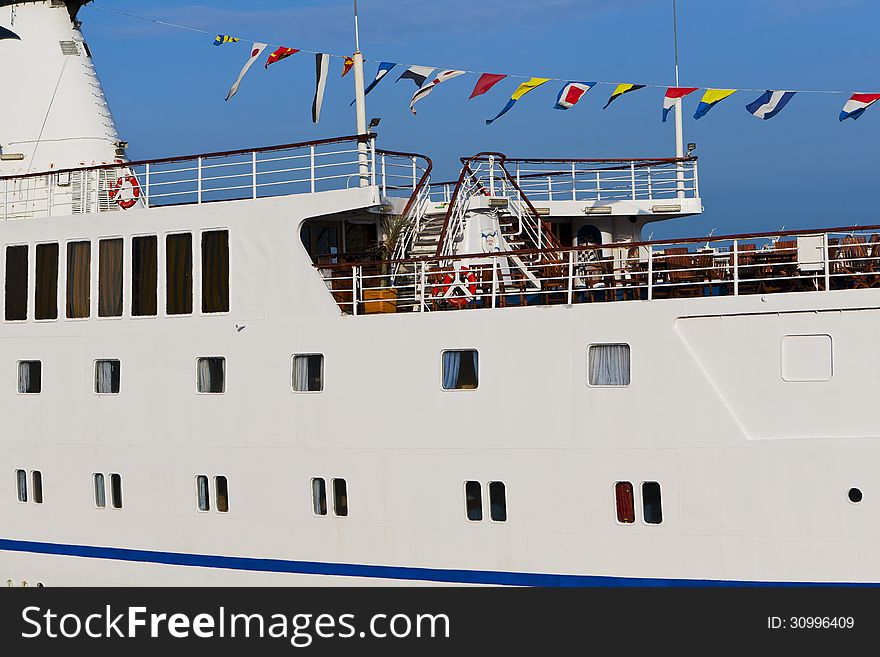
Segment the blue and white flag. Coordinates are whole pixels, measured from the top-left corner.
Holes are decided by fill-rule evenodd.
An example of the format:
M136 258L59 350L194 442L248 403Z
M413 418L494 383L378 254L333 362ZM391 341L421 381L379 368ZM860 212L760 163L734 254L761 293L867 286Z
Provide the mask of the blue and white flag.
M434 67L418 66L410 66L401 75L398 79L398 82L403 79L409 79L413 81L417 88L421 88L436 69Z
M767 120L772 118L779 114L796 94L796 92L784 91L772 91L768 90L756 100L750 104L746 106L747 110L756 117L760 119Z
M369 84L365 90L364 95L369 94L396 65L396 63L386 62L380 62L376 75L373 81ZM353 100L350 105L351 106L355 105L356 100Z

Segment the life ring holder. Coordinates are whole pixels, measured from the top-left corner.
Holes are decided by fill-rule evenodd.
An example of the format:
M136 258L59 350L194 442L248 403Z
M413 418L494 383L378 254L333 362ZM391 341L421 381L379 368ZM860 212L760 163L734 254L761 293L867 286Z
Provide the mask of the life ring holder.
M476 297L476 276L466 265L456 266L454 277L450 271L445 274L441 284L432 287L432 296L446 301L451 305L459 309L464 307ZM453 296L457 290L461 292L462 296Z
M132 175L119 177L115 183L110 187L109 197L110 201L115 201L119 207L125 210L129 209L135 206L140 198L141 193L139 184L136 178ZM131 198L125 198L120 194L127 183L131 188Z

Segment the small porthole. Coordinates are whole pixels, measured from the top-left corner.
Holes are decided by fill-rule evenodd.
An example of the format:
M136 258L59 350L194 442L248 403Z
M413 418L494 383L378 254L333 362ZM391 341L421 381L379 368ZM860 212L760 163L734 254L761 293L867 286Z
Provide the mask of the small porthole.
M863 495L860 489L856 488L851 488L848 493L848 497L849 501L855 504L859 503L863 500Z

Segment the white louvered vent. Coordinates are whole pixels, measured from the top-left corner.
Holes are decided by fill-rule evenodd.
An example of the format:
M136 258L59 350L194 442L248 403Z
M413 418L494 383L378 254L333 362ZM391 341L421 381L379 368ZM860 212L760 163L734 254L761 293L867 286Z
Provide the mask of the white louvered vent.
M71 175L71 180L72 214L87 214L89 206L89 176L84 176L82 171L74 171Z
M74 41L61 41L60 43L61 49L63 54L67 56L80 56L80 50L77 43Z
M110 196L111 189L115 184L120 173L112 170L97 170L98 178L98 212L111 212L118 211L122 208L115 202L111 201Z

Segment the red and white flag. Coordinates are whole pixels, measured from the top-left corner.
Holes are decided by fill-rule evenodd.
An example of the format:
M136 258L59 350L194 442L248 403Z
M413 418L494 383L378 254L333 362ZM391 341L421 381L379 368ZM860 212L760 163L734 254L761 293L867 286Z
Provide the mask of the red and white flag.
M596 82L581 83L573 82L568 82L559 93L555 107L558 110L567 110L572 108L578 103L585 93L589 91L592 87L596 85Z
M669 113L681 99L698 90L700 88L677 87L670 87L665 94L663 105L663 122L666 122Z
M435 78L416 91L411 100L410 109L413 115L417 115L414 107L415 103L429 95L438 84L466 73L465 71L451 70L444 70Z
M250 57L243 67L237 79L230 89L225 101L229 101L237 92L244 77L248 71L267 47L267 44L263 43L254 43L252 49Z
M858 93L851 96L841 113L839 118L841 122L847 119L851 119L856 120L872 105L880 99L880 94L870 94Z

